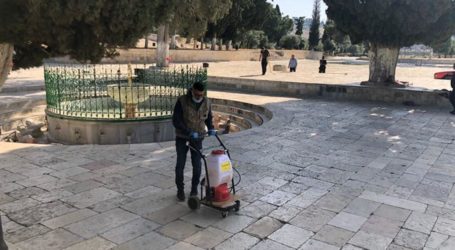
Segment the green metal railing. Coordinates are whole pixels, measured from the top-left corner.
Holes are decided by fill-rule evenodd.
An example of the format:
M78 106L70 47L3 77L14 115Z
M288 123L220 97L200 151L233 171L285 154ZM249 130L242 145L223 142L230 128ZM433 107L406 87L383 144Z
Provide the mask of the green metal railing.
M207 80L207 72L203 67L189 66L172 67L167 69L148 67L151 65L135 65L130 67L126 64L118 65L64 65L48 64L44 67L47 105L47 114L55 116L86 120L116 120L121 121L163 119L169 118L172 114L175 103L178 97L185 94L195 81L201 81L206 84Z

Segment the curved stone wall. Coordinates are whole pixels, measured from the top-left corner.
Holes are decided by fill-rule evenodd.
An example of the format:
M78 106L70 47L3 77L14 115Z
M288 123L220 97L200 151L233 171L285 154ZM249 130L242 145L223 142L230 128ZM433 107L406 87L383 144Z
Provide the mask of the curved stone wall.
M132 121L93 121L73 119L56 115L51 112L47 112L48 130L50 139L53 141L66 144L115 144L144 143L170 141L174 140L175 136L174 129L171 119ZM254 105L247 103L218 99L211 99L214 116L221 117L223 122L230 120L232 124L232 128L231 132L237 132L261 125L272 117L272 113L264 107ZM215 125L221 130L222 131L220 124Z

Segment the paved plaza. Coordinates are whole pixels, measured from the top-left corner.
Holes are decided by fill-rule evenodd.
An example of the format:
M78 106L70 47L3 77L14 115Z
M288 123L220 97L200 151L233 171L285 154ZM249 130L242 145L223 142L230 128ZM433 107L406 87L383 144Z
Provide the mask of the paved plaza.
M176 201L174 182L175 147L173 142L146 144L102 146L96 145L73 146L0 143L0 212L7 242L11 249L37 250L82 249L148 250L153 249L268 249L272 250L301 249L455 249L455 118L445 110L366 103L358 103L286 98L216 92L211 92L209 96L263 105L273 112L273 118L262 126L223 137L242 176L239 193L243 202L240 211L223 219L219 212L205 207L194 213L183 203ZM207 149L215 148L217 142L211 137L204 142ZM188 161L186 171L187 193L191 174L191 165Z
M368 79L369 73L368 61L359 61L354 59L338 58L329 59L326 74L318 74L319 60L299 59L299 65L296 73L277 71L272 70L273 65L288 65L288 61L270 61L267 74L264 76L261 75L261 67L259 61L240 61L218 62L210 62L210 66L208 72L208 76L225 77L232 77L236 78L279 81L306 83L337 84L337 85L350 84L358 85L359 83ZM413 65L405 64L399 64L397 68L397 80L405 81L410 83L412 87L434 90L435 89L450 89L450 80L434 80L434 73L436 72L452 70L451 64L442 65L426 65L417 67ZM20 70L11 73L9 82L14 84L19 83L22 85L42 84L43 76L43 67L24 70ZM199 67L202 63L193 63ZM172 64L178 66L182 64Z
M242 175L240 190L242 205L240 212L223 219L219 213L207 208L192 213L184 203L176 202L173 172L175 155L173 143L105 146L83 146L0 144L0 202L6 239L12 249L248 249L384 249L453 249L455 245L455 168L455 119L441 111L368 104L305 100L235 94L213 93L215 97L221 96L266 105L274 114L274 118L263 126L223 137ZM208 148L215 145L214 141L207 139Z

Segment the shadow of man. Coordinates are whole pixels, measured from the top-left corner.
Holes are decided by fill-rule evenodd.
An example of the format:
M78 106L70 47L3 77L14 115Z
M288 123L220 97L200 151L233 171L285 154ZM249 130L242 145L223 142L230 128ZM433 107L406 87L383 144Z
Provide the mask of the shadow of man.
M5 241L4 242L3 231L1 219L1 215L0 217L0 250L8 250L8 248Z

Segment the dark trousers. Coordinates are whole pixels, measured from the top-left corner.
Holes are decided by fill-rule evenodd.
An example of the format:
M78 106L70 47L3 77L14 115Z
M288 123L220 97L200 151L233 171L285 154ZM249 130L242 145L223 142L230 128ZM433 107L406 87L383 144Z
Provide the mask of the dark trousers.
M319 69L319 73L326 73L326 66L320 66Z
M262 75L265 75L266 74L268 62L266 60L262 60L261 62L262 70Z
M453 107L454 112L455 110L455 90L452 90L449 95L449 99Z
M175 171L175 182L178 190L183 192L184 188L184 171L186 159L189 148L187 145L188 140L180 138L176 138L176 143L177 161ZM200 154L194 151L195 150L190 150L193 169L191 193L197 193L198 187L199 181L200 183L201 169L202 163ZM191 140L190 143L191 146L200 150L202 150L202 140L197 140L195 141Z
M291 67L290 70L290 72L296 72L296 68L295 67Z

